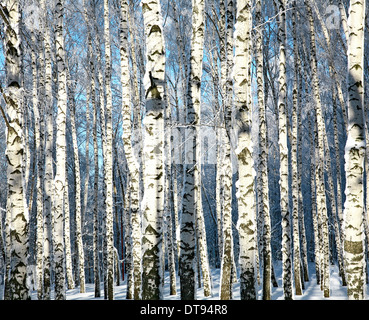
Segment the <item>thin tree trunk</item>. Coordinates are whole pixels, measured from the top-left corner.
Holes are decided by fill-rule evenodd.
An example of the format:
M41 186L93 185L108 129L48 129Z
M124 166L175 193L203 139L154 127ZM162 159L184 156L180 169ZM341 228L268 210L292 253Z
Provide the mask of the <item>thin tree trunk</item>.
M284 296L285 300L292 300L292 273L291 236L290 213L289 205L288 201L289 197L288 193L289 189L288 177L289 173L288 166L288 146L287 142L288 134L288 125L287 120L288 116L287 99L287 84L286 61L286 4L285 0L280 0L275 4L278 10L279 16L278 40L279 44L279 93L278 97L279 133L280 169L280 178L279 182L280 188L280 203L282 219L282 252L283 280ZM296 218L298 210L297 199L297 186L296 182L297 176L297 165L296 161L297 153L297 143L296 139L297 123L293 120L298 118L296 116L297 100L297 81L296 74L297 70L295 70L295 75L293 91L293 111L292 118L293 122L292 156L293 180L293 187L292 191L293 197L293 225L298 224L298 220ZM294 241L293 241L295 257L299 257L299 238L296 238L294 233ZM294 47L297 44L295 40Z
M263 70L264 66L263 59L263 51L262 36L263 32L261 6L261 0L257 0L255 9L256 35L256 57L257 65L256 69L257 83L257 92L259 111L259 124L260 128L259 145L259 166L258 170L260 173L259 181L261 193L259 196L259 213L262 220L262 229L263 235L262 239L263 247L263 285L262 296L263 300L271 300L271 266L272 262L271 257L271 248L270 244L271 230L270 224L269 201L267 159L268 155L267 136L266 109L264 98L264 91Z
M68 164L66 161L65 166L65 170L66 174L65 177L64 200L64 235L65 257L65 263L66 275L67 285L68 289L74 289L75 286L73 278L72 262L71 249L70 216L70 212L69 189L68 165Z
M251 80L249 75L249 71L252 65L249 64L251 52L251 27L252 23L251 6L251 1L247 0L237 0L235 35L234 85L236 116L236 127L238 131L238 143L236 151L238 163L239 178L237 183L238 207L239 217L238 222L238 226L240 249L240 291L241 299L257 300L256 283L256 236L255 205L254 201L255 195L254 174L253 176L254 165L252 153L252 139L251 135L252 119L252 113L251 102L248 95L249 90L251 90Z
M58 88L58 109L56 121L56 171L54 181L53 207L54 241L55 282L55 300L66 300L65 274L64 235L64 201L66 177L66 121L67 99L67 87L65 59L63 27L64 5L64 0L58 0L56 4L56 27L55 31L56 35L57 50Z
M232 173L231 150L231 127L232 101L233 103L232 95L233 91L231 79L231 71L233 60L233 0L228 0L227 3L226 14L227 18L226 37L226 63L225 65L226 73L224 81L225 81L223 106L224 108L224 122L225 128L220 130L224 141L223 148L222 166L223 188L223 233L223 249L221 269L221 278L220 299L225 300L232 299L232 281L233 249L232 220Z
M312 115L309 119L309 134L311 146L310 152L311 162L310 168L311 198L311 205L313 225L314 241L314 259L316 275L316 280L318 285L320 285L320 248L319 243L321 242L318 227L317 211L316 198L316 181L315 179L316 175L316 171L315 146L314 138L315 136L314 132L315 130L315 120L314 122L315 115Z
M164 106L165 102L164 98L165 74L165 56L164 39L160 4L157 0L151 1L146 0L142 2L146 40L147 59L146 64L145 84L146 98L146 115L144 121L145 130L143 150L144 172L143 171L144 187L143 212L142 228L143 232L142 243L142 299L163 299L162 264L163 219L164 203L164 177L163 156L164 134Z
M323 280L321 284L324 291L324 297L329 297L330 293L329 253L329 244L327 206L324 176L324 165L325 161L324 146L324 136L326 132L324 120L322 114L322 109L319 86L316 51L314 22L311 8L309 3L305 2L309 18L310 36L311 62L313 92L315 100L316 119L318 127L317 128L317 138L316 143L318 151L318 157L316 161L318 165L317 172L317 204L318 216L321 216L322 226L322 244L324 252L323 253L323 259L321 262L321 268Z
M44 14L42 18L43 22L42 27L43 40L45 49L44 60L45 86L45 125L44 129L45 139L45 157L44 200L44 246L43 251L44 293L43 298L50 301L51 273L52 237L52 218L51 214L53 199L52 201L53 191L53 160L52 156L53 142L53 109L52 78L51 43L50 45L51 38L48 20L46 2L45 0L41 0L40 3L41 10Z
M104 0L104 33L105 55L105 77L106 99L106 158L104 159L105 171L106 197L106 230L107 252L106 270L107 274L107 296L109 300L114 300L114 254L113 231L113 157L112 146L113 142L112 123L112 99L111 76L112 71L111 68L111 63L110 28L109 4L109 0Z
M76 110L74 94L74 88L71 79L69 86L70 94L70 119L73 145L74 165L75 189L75 217L76 233L77 255L77 268L80 285L80 292L84 292L85 290L84 258L83 244L82 239L82 211L81 204L82 206L81 191L81 182L80 165L78 145L77 137L76 120Z
M131 220L130 224L132 229L132 249L133 265L134 299L141 299L141 227L141 214L139 206L139 163L135 156L133 146L132 135L133 125L131 119L131 89L129 69L128 50L128 28L127 24L128 12L128 6L127 1L121 0L120 41L121 65L122 100L123 137L124 148L130 176L129 190L131 199L130 212Z
M364 38L365 0L350 1L348 24L349 35L348 42L348 124L347 137L345 152L346 186L346 197L344 213L345 228L344 229L344 249L347 280L347 292L349 300L360 300L364 298L364 267L363 230L364 194L363 186L364 174L364 163L366 147L365 134L364 97L364 76L363 72L364 46Z
M195 189L200 186L196 186L196 170L199 170L200 159L197 159L197 144L196 127L199 123L200 115L200 109L202 65L204 36L204 0L192 0L192 12L191 58L187 102L187 120L185 152L186 156L184 167L184 181L182 202L182 206L180 256L180 268L181 300L193 300L196 298L195 273L195 245L196 229L195 231L196 208L196 194Z
M43 236L44 238L43 229L43 183L44 179L43 172L43 126L42 128L43 114L41 108L41 103L39 102L38 87L41 83L41 76L40 78L40 83L38 79L39 73L37 63L36 51L35 50L39 44L36 39L34 32L32 32L32 46L31 50L32 68L32 97L33 111L35 119L34 133L35 137L35 146L37 166L36 205L36 278L37 296L38 300L43 300Z

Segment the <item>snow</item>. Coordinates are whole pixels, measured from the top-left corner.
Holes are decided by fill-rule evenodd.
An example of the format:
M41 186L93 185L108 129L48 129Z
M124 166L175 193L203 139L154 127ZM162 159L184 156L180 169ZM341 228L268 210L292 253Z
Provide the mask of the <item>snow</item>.
M320 285L317 286L314 263L309 263L309 277L310 281L305 282L305 288L302 296L294 296L293 300L347 300L347 287L342 287L340 281L338 274L338 267L335 265L331 265L330 270L330 292L331 294L329 298L324 298L323 293L320 289ZM104 300L103 289L101 292L101 297L97 298L94 297L94 284L86 284L86 293L80 293L79 288L67 290L67 300ZM212 269L213 291L213 297L204 297L203 288L199 288L197 291L197 300L219 300L220 269ZM278 288L272 287L272 300L284 300L283 293L281 273L282 273L280 261L274 264L278 284ZM169 274L167 271L165 275L164 298L166 300L180 300L180 295L179 290L180 286L179 277L177 277L177 296L170 295L169 284ZM115 300L125 300L126 294L126 280L121 282L121 285L114 288L115 296ZM233 300L240 300L240 283L238 282L233 285ZM32 291L31 296L33 300L37 300L37 291ZM369 285L366 285L366 300L369 296ZM262 289L259 285L259 299L261 299ZM100 288L104 288L102 284Z

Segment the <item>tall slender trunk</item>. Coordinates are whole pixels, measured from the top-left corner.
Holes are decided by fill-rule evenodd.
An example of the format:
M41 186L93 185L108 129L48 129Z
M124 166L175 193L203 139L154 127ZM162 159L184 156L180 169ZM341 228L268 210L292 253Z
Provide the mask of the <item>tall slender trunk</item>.
M143 171L144 187L143 212L142 228L143 232L142 243L142 298L146 300L163 298L162 263L163 219L164 203L164 166L163 157L164 135L164 106L165 102L164 98L165 86L165 54L164 39L160 4L158 0L150 1L146 0L142 2L146 40L147 59L146 64L145 84L146 98L146 115L144 121L145 130L143 150L144 172Z
M315 149L316 149L314 140L315 136L314 132L315 130L315 120L314 122L315 115L309 116L309 136L311 145L310 148L310 156L311 160L310 169L310 178L311 188L310 186L311 194L311 211L313 223L314 244L314 259L316 275L316 280L318 285L320 285L320 248L319 243L321 242L318 227L317 211L316 198L316 179L315 181L316 173L316 168Z
M43 190L44 181L43 150L43 129L42 125L43 121L43 114L40 101L39 101L38 86L42 86L38 79L39 73L37 62L36 49L40 45L37 41L34 32L32 32L32 46L31 50L32 68L32 101L35 120L34 132L35 138L35 144L37 164L36 207L36 270L37 296L38 300L43 300L43 294L43 239L44 235L43 224ZM43 94L40 92L41 98Z
M67 99L67 87L65 59L63 27L64 5L64 0L58 0L56 4L56 23L55 30L57 59L58 79L58 101L57 103L58 109L56 121L56 171L54 181L54 192L53 196L54 200L53 205L54 245L55 279L55 300L66 300L65 277L64 235L64 201L66 173L66 121Z
M94 172L93 195L93 239L92 243L93 251L93 263L95 291L95 297L100 297L100 277L98 237L98 226L99 222L98 215L98 197L99 163L98 145L97 136L97 132L98 114L96 98L96 82L97 80L95 76L95 63L93 57L93 41L91 33L91 28L89 24L89 10L91 7L87 5L86 0L83 1L84 11L84 17L87 28L87 35L88 65L89 63L88 72L90 80L90 89L89 89L93 115L92 124L92 128L94 156ZM85 203L86 205L86 198Z
M196 194L195 189L201 187L196 185L196 170L199 170L200 159L196 159L197 155L197 144L196 127L199 123L200 117L201 85L202 67L204 32L204 0L192 0L192 25L191 48L191 55L190 72L188 88L186 119L188 126L186 129L186 138L185 151L186 157L184 167L184 183L183 190L182 207L180 255L180 264L181 300L192 300L196 298L195 273L195 242Z
M51 273L52 235L52 218L51 214L53 199L52 201L53 191L53 158L52 154L53 144L53 106L52 81L51 40L50 28L48 21L47 9L45 0L41 0L40 3L41 10L43 13L42 21L43 39L45 49L44 60L45 88L45 124L44 128L45 142L45 157L44 200L44 241L43 256L44 288L44 294L43 298L46 300L50 300Z
M14 0L10 0L5 2L7 11L6 16L8 22L5 26L5 66L6 72L7 94L5 100L7 107L6 117L7 129L6 141L7 175L7 185L8 189L7 209L9 228L9 234L7 244L9 248L9 268L7 280L8 292L7 298L14 300L24 300L30 298L29 288L27 284L27 268L29 229L29 214L25 199L25 186L23 178L23 148L24 139L21 107L23 84L23 80L21 77L21 64L22 54L21 50L20 27L21 18L20 11L19 2Z
M74 166L75 188L75 217L76 233L77 255L77 266L76 266L78 274L80 286L80 291L83 292L85 291L85 285L84 262L84 255L82 237L82 213L81 182L80 164L79 155L78 143L77 138L76 119L76 109L74 93L75 86L70 79L69 84L70 100L70 120L72 135L73 148Z
M251 299L256 300L257 296L256 285L256 234L255 207L254 200L255 196L253 151L253 147L251 134L252 120L252 113L251 102L247 93L251 90L251 80L249 74L251 67L250 63L251 47L251 27L252 23L251 6L251 1L247 0L237 0L235 35L234 85L236 116L236 127L238 131L238 143L236 151L238 164L239 177L237 183L238 209L239 215L238 222L238 226L240 249L240 255L239 259L240 267L240 289L241 299Z
M279 182L280 188L280 204L282 219L282 250L283 280L284 296L286 300L292 299L292 283L291 238L290 213L288 200L289 198L289 181L288 183L289 174L288 165L289 161L288 156L288 125L287 120L288 116L287 99L287 84L286 61L286 0L279 0L276 4L279 15L278 31L279 53L279 82L278 111L279 119L278 123L279 129L280 174L280 178ZM296 164L297 151L296 144L297 122L293 121L292 161L293 175L293 218L293 226L298 225L297 215L298 211L297 198L297 162ZM295 75L293 91L293 109L292 120L297 119L296 115L297 93L297 80ZM299 258L299 238L294 234L293 244L295 257ZM294 46L298 45L295 40ZM296 276L295 281L297 286L299 282L296 283Z
M312 12L309 2L310 0L305 1L309 19L311 59L312 79L313 93L315 101L315 105L317 126L317 135L316 144L318 151L318 156L315 161L318 165L317 170L317 203L318 217L321 216L322 226L322 237L323 259L321 262L322 281L321 285L325 297L329 297L330 293L329 253L329 240L327 208L326 194L324 178L324 165L325 161L324 144L324 136L326 133L325 122L322 113L322 107L320 95L318 75L316 47L315 40L315 30Z
M71 238L70 225L71 227L70 218L70 211L69 190L69 186L68 165L68 161L65 164L65 173L66 171L65 179L64 196L64 200L63 204L64 206L64 234L65 258L66 280L68 289L74 289L75 286L73 276L72 264L71 245Z
M96 103L93 103L93 135L94 157L94 192L93 197L94 201L93 208L93 255L94 283L94 287L95 297L100 297L100 263L99 254L100 248L98 240L99 238L99 157L97 136L98 116L98 112ZM91 85L94 85L94 79L91 80ZM94 72L90 72L91 76L93 77ZM93 65L92 60L89 66ZM93 89L91 94L95 94Z
M271 255L271 247L270 243L271 232L269 206L268 175L268 163L267 128L266 109L264 97L264 80L263 45L262 41L263 29L263 22L261 8L261 0L257 0L255 9L256 35L256 57L257 65L256 69L257 85L257 92L259 111L259 124L260 128L259 145L259 166L258 170L260 174L259 179L261 194L259 194L259 213L262 220L262 230L263 235L262 239L263 257L263 287L262 294L263 300L271 300L271 266L272 262Z
M133 273L134 279L134 299L140 299L141 281L141 214L139 206L139 163L135 156L133 146L132 135L133 125L131 120L132 116L131 103L131 89L129 69L128 50L128 24L127 20L128 16L128 6L127 1L122 0L120 10L121 10L120 23L120 42L121 64L122 103L123 135L123 143L130 176L129 189L131 199L130 210L132 233L131 232L132 240Z
M346 187L346 198L344 212L344 219L345 223L344 234L344 252L346 265L347 283L348 287L347 290L348 298L352 300L360 300L364 298L364 264L363 231L364 193L363 187L364 173L364 162L366 149L365 132L364 99L364 75L363 73L365 17L365 0L350 1L348 24L349 35L348 42L348 121L347 139L345 151Z
M223 108L224 106L224 122L225 128L220 130L224 140L223 149L222 165L223 187L223 249L221 269L221 279L220 298L226 300L232 299L232 279L233 257L234 259L233 248L232 221L232 173L231 150L231 133L232 105L233 101L232 96L233 92L231 76L231 70L233 62L233 5L233 0L227 0L226 17L227 17L226 36L226 62L225 66L226 72L225 79L224 98Z
M107 296L109 300L114 300L114 252L113 229L113 153L112 146L113 142L112 121L112 98L111 77L112 70L110 38L109 0L104 0L104 33L105 55L105 78L106 100L106 158L104 159L105 171L104 179L106 186L106 223L107 259L106 263L107 281Z

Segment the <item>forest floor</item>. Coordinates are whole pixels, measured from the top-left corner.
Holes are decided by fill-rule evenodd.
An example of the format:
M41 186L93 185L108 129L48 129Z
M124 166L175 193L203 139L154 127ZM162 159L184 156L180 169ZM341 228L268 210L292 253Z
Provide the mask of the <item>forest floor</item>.
M294 296L295 300L347 300L347 287L342 286L338 273L338 269L336 265L332 265L330 269L330 298L324 298L323 293L320 288L320 285L317 285L314 264L310 263L309 266L309 281L305 283L305 287L301 296ZM101 298L94 298L94 284L86 284L86 293L80 293L79 288L67 290L67 300L103 300L104 298L103 290L101 292ZM219 298L220 269L212 269L213 293L213 297L204 297L203 290L204 289L200 288L197 291L197 300L218 300ZM272 286L272 300L284 300L282 284L282 275L281 264L277 262L274 265L278 285L277 289ZM179 277L177 277L177 295L169 295L169 273L166 272L164 291L164 300L179 300L180 298L179 287L180 289ZM126 294L126 281L122 281L120 286L115 286L115 300L125 300ZM240 283L236 282L233 286L233 300L240 300ZM32 300L37 300L37 295L36 291L32 291ZM369 299L369 285L366 285L366 298ZM259 285L259 299L261 299L261 288ZM103 289L103 285L100 286Z

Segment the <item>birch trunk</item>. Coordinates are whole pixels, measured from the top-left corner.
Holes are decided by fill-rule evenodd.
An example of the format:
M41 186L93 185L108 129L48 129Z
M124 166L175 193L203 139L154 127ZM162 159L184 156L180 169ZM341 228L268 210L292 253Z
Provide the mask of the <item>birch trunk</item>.
M320 285L320 250L319 243L321 242L318 227L317 215L316 194L316 179L315 181L316 172L315 147L314 136L315 126L315 121L311 120L316 116L311 116L313 117L309 117L309 136L311 144L310 154L311 160L310 170L311 196L311 205L314 235L314 259L316 275L317 284Z
M196 184L196 170L199 170L200 159L197 159L197 145L196 126L199 125L200 116L201 86L202 66L204 35L204 0L192 0L192 12L191 59L189 70L190 75L189 79L187 101L186 121L188 125L186 129L186 137L185 152L186 156L184 168L184 181L182 203L182 207L180 253L180 268L181 300L193 300L196 298L195 273L195 243L196 245L195 237L196 199L196 194L195 189L201 187Z
M259 144L259 166L258 170L260 174L258 183L260 184L261 193L259 196L259 214L263 222L262 224L263 234L262 240L263 256L263 285L262 296L263 300L271 300L271 250L270 241L271 233L269 207L268 174L268 158L267 132L266 113L266 108L264 98L264 82L263 71L264 67L263 58L263 48L262 37L263 33L261 5L261 0L257 0L255 10L255 20L257 28L256 33L256 59L257 95L259 110L259 125L260 129Z
M107 296L109 300L114 300L114 252L113 229L113 153L112 146L113 142L112 121L112 105L111 72L111 63L110 29L109 0L104 0L104 33L105 55L105 76L106 98L106 156L104 160L105 170L106 198L106 230L107 252L106 270L107 274Z
M131 133L133 129L133 125L131 119L131 89L129 69L128 50L128 27L127 23L128 11L128 6L127 1L123 0L121 2L120 38L121 68L122 102L123 136L123 143L129 171L130 178L129 189L131 200L130 211L132 231L132 247L134 287L134 299L140 299L141 277L141 214L139 206L139 163L135 156L132 141L132 137Z
M4 47L5 47L5 66L6 74L7 92L4 97L7 106L6 115L7 132L6 133L6 156L8 164L7 169L7 185L8 189L7 210L7 216L8 230L7 234L8 254L8 263L5 298L12 300L24 300L30 298L29 288L27 284L28 235L29 215L25 197L25 183L23 177L23 155L24 143L21 106L23 81L21 77L21 64L22 54L21 49L20 26L21 19L19 1L10 0L5 2L6 16Z
M198 117L198 126L196 126L196 144L197 142L196 150L197 154L196 155L197 162L195 168L195 198L196 218L198 245L199 257L198 257L201 268L201 272L203 277L204 291L204 296L208 297L212 295L211 273L210 272L207 250L206 233L202 200L202 187L201 189L202 181L202 158L201 113L201 93L198 92L194 106ZM201 62L203 58L203 52L204 40L202 37L198 43L199 47L198 58ZM201 83L201 72L199 78ZM200 19L204 19L202 16Z
M92 243L93 251L93 264L94 282L95 286L94 291L95 297L100 297L100 289L99 258L98 251L99 253L98 238L98 196L99 164L97 133L98 114L96 98L96 82L97 80L95 76L95 63L93 57L93 40L91 34L91 29L89 23L89 11L90 7L87 5L86 0L83 1L84 11L84 17L87 28L87 33L88 67L88 73L90 80L90 89L89 89L92 108L93 113L92 126L94 157L94 173L93 196L93 239Z
M226 12L227 19L226 34L226 62L226 72L225 79L221 79L225 81L224 100L223 106L224 108L224 122L225 128L220 130L224 141L222 163L223 191L223 249L221 269L220 292L220 299L225 300L232 299L232 276L233 254L232 216L232 174L231 151L231 125L232 103L233 101L232 96L233 90L232 86L231 73L230 75L233 58L233 0L228 0Z
M288 180L289 176L288 163L288 132L287 122L288 112L287 103L286 44L286 0L279 0L276 4L278 9L279 17L278 39L279 45L279 82L278 111L279 141L280 163L280 178L279 182L280 190L280 204L282 219L282 253L283 279L284 297L286 301L292 299L291 248L291 237L290 212L288 200L289 186ZM297 122L293 122L292 158L293 178L293 183L294 187L292 191L293 197L293 224L298 226L298 221L296 218L298 210L297 199L296 192L297 194L297 165L296 161L297 153L296 144ZM293 111L292 120L297 119L296 115L297 93L297 70L295 70L295 75L293 93ZM299 258L299 238L294 235L294 241L293 241L295 257ZM299 282L296 283L296 276L294 281L298 287ZM294 41L294 47L298 44Z
M58 81L58 100L57 104L58 108L56 122L56 169L54 181L53 207L54 241L55 282L55 300L66 300L65 277L64 235L64 200L66 177L66 121L67 99L67 86L65 60L63 26L64 4L64 0L58 0L56 4L56 23L55 30L57 59Z
M45 141L45 153L44 204L44 228L43 269L44 277L43 281L44 291L43 298L46 300L50 300L51 274L52 236L52 217L51 215L53 199L52 201L53 191L53 159L52 155L53 143L53 108L52 79L52 73L51 40L50 29L48 21L46 2L45 0L40 0L40 8L43 13L42 20L42 28L43 40L45 49L44 60L45 86L45 125L44 129Z
M163 157L164 135L164 112L165 60L164 35L162 29L162 21L160 5L159 1L155 0L150 1L146 0L142 2L142 6L146 39L146 54L147 58L146 65L145 83L146 99L146 115L144 121L145 132L143 150L144 172L143 176L144 182L143 214L142 227L143 232L142 245L142 298L146 300L163 298L162 277L162 271L163 267L161 258L162 254L163 228L164 194L164 167Z
M363 183L364 177L364 163L366 147L365 134L364 99L364 76L363 72L364 46L364 38L365 0L350 1L348 24L348 32L349 34L348 43L348 123L347 138L345 151L346 187L345 193L346 197L344 212L344 220L345 224L344 233L344 251L346 266L347 282L348 288L347 292L349 300L360 300L364 298L364 261L363 238L363 227L364 197Z
M328 224L327 209L326 194L324 178L324 165L325 161L324 146L324 136L326 133L325 123L322 114L322 107L319 88L316 48L315 39L315 30L311 7L309 3L305 2L307 9L309 21L310 38L311 60L312 77L313 93L315 101L315 105L317 126L317 135L316 144L318 151L318 156L315 161L318 165L317 172L317 204L318 216L320 216L322 220L322 245L324 250L323 259L321 262L321 268L323 281L321 284L325 297L329 297L330 292L329 253L329 245Z
M74 289L74 284L72 268L71 246L70 227L70 212L69 189L68 165L66 161L65 166L65 173L66 173L65 177L64 200L64 235L65 257L65 265L66 273L67 289Z
M42 133L41 122L41 118L42 112L40 112L40 107L38 91L39 82L38 77L38 69L36 53L36 49L39 44L36 39L34 31L32 31L31 36L32 42L31 53L32 75L32 104L35 121L34 132L36 165L37 169L36 200L36 270L36 280L37 296L38 300L43 300L43 203L42 199L43 189L43 171L42 154L43 156L41 137Z
M236 111L236 125L238 132L238 143L236 151L238 163L238 168L239 176L237 184L238 212L239 212L238 225L240 252L239 258L240 268L240 291L241 299L249 299L256 300L257 296L256 285L256 254L255 205L254 200L255 196L253 151L253 147L251 135L252 119L252 113L251 102L247 93L251 90L251 79L249 75L249 71L252 65L249 64L251 52L251 27L252 23L251 6L251 1L247 0L238 0L237 4L235 32L234 88L235 98L234 102Z
M74 94L74 88L71 80L69 85L70 95L70 122L71 126L73 147L74 165L75 189L75 216L76 234L77 256L77 267L78 272L80 287L80 292L85 292L85 284L84 261L84 255L82 237L82 210L81 206L82 202L81 195L81 182L80 165L78 145L77 137L76 120L76 110ZM86 144L88 143L86 140Z
M220 80L218 84L220 88L219 90L222 97L222 103L219 107L219 115L217 121L216 135L217 141L217 160L216 183L216 210L217 222L218 240L220 264L222 264L223 258L224 237L223 232L224 228L223 224L224 186L222 164L224 156L224 150L223 146L224 142L224 136L222 127L224 118L224 111L226 91L225 90L227 66L226 45L226 0L222 0L220 3L219 39L220 43L219 53L220 63Z
M94 264L93 262L94 274L94 291L95 297L100 297L100 269L99 252L100 248L98 243L99 227L99 208L98 204L99 200L99 158L98 147L97 134L98 112L97 108L96 103L93 103L93 135L94 157L94 190L93 219L93 256ZM94 70L91 69L90 74L92 78L91 85L94 86L94 82L93 80ZM90 67L93 69L93 64L91 60ZM95 95L94 90L91 90L92 94Z

